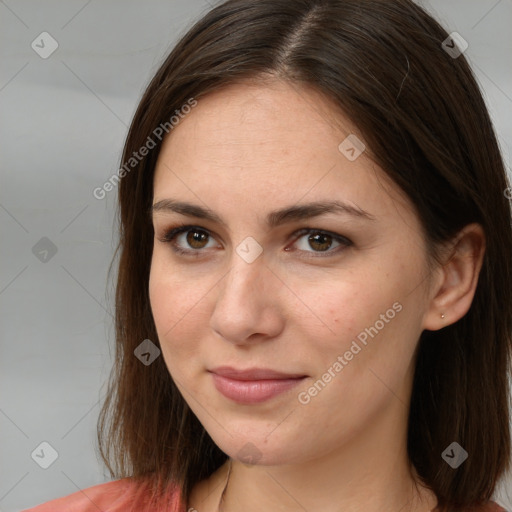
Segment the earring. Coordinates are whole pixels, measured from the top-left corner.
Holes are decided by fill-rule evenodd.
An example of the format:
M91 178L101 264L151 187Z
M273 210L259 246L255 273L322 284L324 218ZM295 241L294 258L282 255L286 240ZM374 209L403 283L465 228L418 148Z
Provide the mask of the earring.
M445 314L443 312L441 315L442 320L443 319L445 318Z

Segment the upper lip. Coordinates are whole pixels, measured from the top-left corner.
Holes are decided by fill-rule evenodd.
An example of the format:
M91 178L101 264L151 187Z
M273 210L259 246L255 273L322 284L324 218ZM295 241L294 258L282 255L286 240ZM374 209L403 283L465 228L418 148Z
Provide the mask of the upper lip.
M306 377L307 375L295 373L291 374L264 368L253 368L242 370L227 366L213 368L209 371L218 375L236 380L244 381L274 379L289 379Z

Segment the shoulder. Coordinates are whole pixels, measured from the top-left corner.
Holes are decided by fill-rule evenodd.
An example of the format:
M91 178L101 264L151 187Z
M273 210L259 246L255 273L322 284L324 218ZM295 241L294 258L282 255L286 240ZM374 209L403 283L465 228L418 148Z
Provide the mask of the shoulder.
M507 511L496 503L494 502L489 502L485 504L477 507L473 507L469 512L507 512Z
M507 512L507 511L496 503L494 502L490 501L488 502L477 506L473 506L467 509L467 512ZM436 511L437 512L437 508Z
M117 480L93 486L66 496L36 506L21 512L99 512L121 512L134 511L141 512L147 508L150 495L147 481L136 480L129 478ZM178 510L180 506L179 490L175 488L169 491L167 504L165 510Z
M481 511L484 512L507 512L504 508L493 502L489 502L486 506L482 507Z

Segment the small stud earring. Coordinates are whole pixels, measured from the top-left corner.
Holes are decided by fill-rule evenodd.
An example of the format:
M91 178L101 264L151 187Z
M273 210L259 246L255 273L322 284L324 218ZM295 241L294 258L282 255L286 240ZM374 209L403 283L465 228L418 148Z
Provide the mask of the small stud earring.
M445 318L445 314L443 314L445 313L441 314L441 318L444 319Z

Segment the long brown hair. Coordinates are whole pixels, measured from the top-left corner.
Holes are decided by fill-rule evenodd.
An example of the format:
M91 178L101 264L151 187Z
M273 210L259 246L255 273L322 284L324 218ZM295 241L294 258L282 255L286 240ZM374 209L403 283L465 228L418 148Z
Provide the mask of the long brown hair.
M120 227L119 264L116 293L116 356L108 393L98 424L99 450L113 477L133 476L166 483L175 482L186 497L195 484L215 471L226 459L188 407L169 374L162 357L147 367L134 356L134 350L145 338L159 344L149 302L148 285L154 233L149 212L153 197L153 174L161 143L154 130L165 124L182 106L226 85L270 75L299 86L313 87L342 109L363 135L373 159L410 198L423 225L431 263L437 262L438 248L468 223L480 222L486 235L486 251L473 303L467 314L457 322L438 331L424 331L419 340L408 427L408 454L422 481L436 493L441 510L459 510L490 498L497 482L510 465L509 390L512 320L512 237L510 205L505 192L508 184L496 137L483 99L465 56L450 55L442 45L449 34L419 6L408 0L230 0L211 10L184 35L160 67L144 93L134 117L124 146L123 163L152 139L154 147L123 176L119 184ZM454 471L440 455L455 440L469 453L470 459Z

